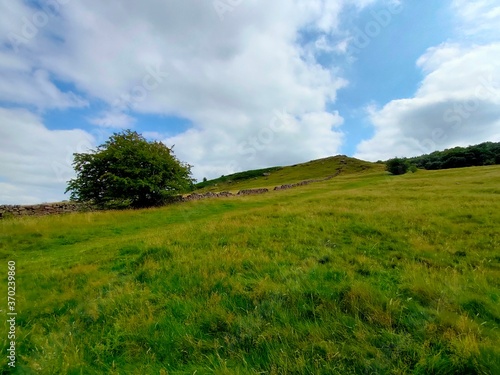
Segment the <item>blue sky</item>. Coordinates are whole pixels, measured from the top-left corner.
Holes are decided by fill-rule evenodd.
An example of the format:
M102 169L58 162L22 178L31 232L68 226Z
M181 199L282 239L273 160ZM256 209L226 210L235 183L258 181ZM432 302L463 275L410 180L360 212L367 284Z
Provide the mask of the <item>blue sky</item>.
M332 105L342 113L346 123L350 124L346 141L342 148L344 154L353 155L359 142L373 134L373 129L365 118L364 107L368 104L382 105L395 98L412 97L422 79L422 74L414 62L431 46L437 45L451 37L452 28L446 16L449 5L444 2L418 2L414 1L402 3L401 12L391 16L389 24L381 30L380 34L375 38L370 38L370 42L364 49L357 49L353 46L352 58L356 61L347 64L340 62L344 69L346 79L350 82L349 86L339 92L337 102ZM379 20L373 15L385 11L385 7L369 7L360 13L353 15L349 25L351 29L356 29L365 32L367 23Z
M371 161L398 156L411 156L458 145L500 140L500 6L493 0L400 1L396 0L261 0L121 1L32 0L0 3L0 204L27 204L68 199L64 194L66 182L75 175L71 165L73 152L85 152L104 142L114 132L129 128L172 146L180 159L193 165L194 177L201 180L252 168L292 164L341 153Z

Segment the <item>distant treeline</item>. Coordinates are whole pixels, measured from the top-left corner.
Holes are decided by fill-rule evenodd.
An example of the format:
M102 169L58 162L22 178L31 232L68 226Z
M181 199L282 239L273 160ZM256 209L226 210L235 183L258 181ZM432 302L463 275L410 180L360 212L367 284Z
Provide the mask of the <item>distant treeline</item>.
M268 173L274 172L274 171L282 169L282 167L274 167L270 168L254 170L242 172L237 173L226 176L222 176L216 179L200 182L194 185L196 189L201 189L207 187L213 186L220 183L233 182L243 180L247 180L253 178L260 177Z
M409 163L423 169L432 170L467 167L474 166L480 166L500 164L500 142L486 142L477 145L471 146L465 148L461 147L457 147L441 151L437 151L433 153L407 159Z

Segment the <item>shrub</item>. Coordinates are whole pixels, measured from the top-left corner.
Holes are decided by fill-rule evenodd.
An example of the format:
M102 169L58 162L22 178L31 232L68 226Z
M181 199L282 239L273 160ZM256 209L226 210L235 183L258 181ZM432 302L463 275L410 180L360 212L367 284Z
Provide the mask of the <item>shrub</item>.
M407 173L408 170L410 166L407 160L402 158L395 158L388 160L386 163L386 170L390 172L391 174L396 175L401 175Z

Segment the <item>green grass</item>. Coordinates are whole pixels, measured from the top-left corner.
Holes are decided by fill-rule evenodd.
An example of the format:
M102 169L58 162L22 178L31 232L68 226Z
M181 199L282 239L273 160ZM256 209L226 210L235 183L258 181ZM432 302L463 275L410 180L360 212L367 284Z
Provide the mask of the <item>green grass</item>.
M395 177L372 169L365 174L345 174L329 181L263 195L199 201L146 210L73 214L51 217L10 219L1 221L0 256L5 264L1 293L6 296L7 260L17 261L17 373L24 374L350 374L500 374L500 194L500 166L437 171L426 171ZM7 324L4 319L1 351L7 353ZM7 360L3 354L0 366L8 374Z
M282 167L271 167L271 168L252 170L241 172L236 173L226 176L222 176L213 180L203 181L196 184L195 188L200 190L206 188L214 187L220 185L229 184L257 178L271 174L271 173L282 169Z
M315 160L300 164L284 167L276 167L263 170L250 171L222 177L217 179L208 181L197 185L199 187L198 192L213 192L230 191L237 192L238 190L264 187L273 189L276 186L298 182L313 179L321 179L329 176L336 175L339 169L342 175L375 172L382 172L385 168L385 164L376 164L340 155L338 156ZM263 175L268 172L268 176Z

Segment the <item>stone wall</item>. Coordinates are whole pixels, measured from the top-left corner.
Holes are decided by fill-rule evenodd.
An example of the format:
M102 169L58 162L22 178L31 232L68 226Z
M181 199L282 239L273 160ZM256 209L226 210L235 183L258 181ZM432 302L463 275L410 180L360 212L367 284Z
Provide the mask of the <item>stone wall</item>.
M218 193L210 192L201 194L195 193L190 194L186 196L182 197L181 201L189 201L205 199L213 198L230 197L235 196L235 194L228 192L222 192ZM249 189L245 190L240 190L236 195L238 196L253 195L262 194L270 191L267 189Z
M238 196L247 195L252 195L263 194L269 192L269 190L264 188L260 189L252 189L242 190L237 193Z
M287 184L275 187L274 189L275 191L280 190L285 190L301 186L304 186L313 183L326 181L331 179L337 176L342 172L342 168L338 168L335 174L322 179L317 179L307 180L292 184Z
M72 202L62 202L60 203L54 203L35 205L0 205L0 219L15 216L38 216L76 212L90 209L88 207ZM209 192L201 194L195 193L184 196L180 196L172 201L175 202L185 202L206 199L229 197L236 196L230 192L221 192L219 193ZM342 171L342 167L337 169L335 174L322 179L307 180L292 184L287 184L275 187L274 191L289 189L314 183L329 180L339 175ZM235 195L240 196L244 196L262 194L269 192L269 189L263 188L258 189L249 189L241 190Z
M211 198L228 197L233 196L233 194L229 192L224 192L218 193L208 192L203 194L193 193L184 197L182 197L181 201L185 201L183 202L198 200Z
M34 205L0 205L0 219L13 216L39 216L57 214L81 211L83 206L73 202L61 202L59 203L50 203Z

